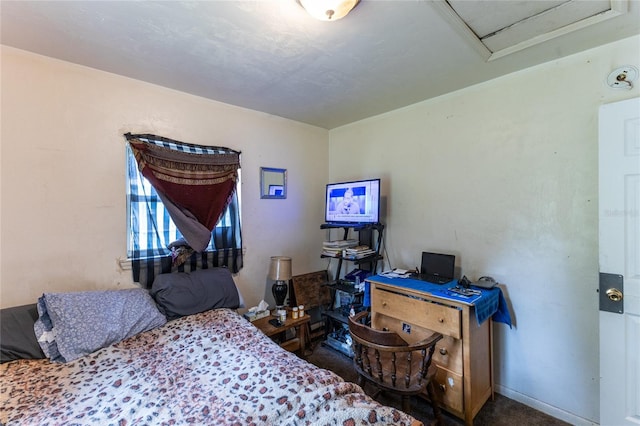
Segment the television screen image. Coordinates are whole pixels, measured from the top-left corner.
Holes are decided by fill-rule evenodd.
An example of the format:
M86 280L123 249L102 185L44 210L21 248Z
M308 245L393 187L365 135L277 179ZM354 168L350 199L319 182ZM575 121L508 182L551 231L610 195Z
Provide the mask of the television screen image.
M371 179L367 180L348 182L334 183L326 185L326 199L325 222L330 223L363 224L370 223L378 223L379 219L380 197L380 179Z

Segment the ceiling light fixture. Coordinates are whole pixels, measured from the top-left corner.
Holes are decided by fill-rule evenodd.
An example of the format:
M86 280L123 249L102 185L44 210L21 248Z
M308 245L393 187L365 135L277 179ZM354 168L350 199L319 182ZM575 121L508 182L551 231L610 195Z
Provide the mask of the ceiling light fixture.
M633 83L638 77L638 70L635 66L627 65L616 69L609 74L607 78L607 83L611 88L618 89L625 89L629 90L633 88Z
M326 21L335 21L340 19L347 15L359 2L361 0L296 0L307 12L311 16L319 20Z

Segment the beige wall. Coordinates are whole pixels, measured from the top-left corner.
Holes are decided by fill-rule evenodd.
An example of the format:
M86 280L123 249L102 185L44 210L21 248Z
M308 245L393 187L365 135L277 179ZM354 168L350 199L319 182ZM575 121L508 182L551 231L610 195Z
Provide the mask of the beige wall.
M382 194L386 201L386 267L412 268L419 264L421 250L456 253L458 266L471 280L489 274L504 284L516 324L513 329L501 324L495 324L495 377L500 392L576 424L599 420L598 299L598 106L640 95L640 80L632 91L610 89L605 83L608 73L621 65L640 65L640 38L634 37L382 115L330 131L330 180L370 177L382 177Z
M294 275L324 268L319 255L323 233L318 228L323 216L323 192L328 170L327 130L193 96L111 74L2 46L1 185L1 239L0 302L2 307L33 303L44 292L102 289L132 286L131 272L120 270L117 260L126 256L125 217L125 133L151 133L192 143L225 146L242 151L242 209L243 235L246 252L245 267L235 278L249 306L253 306L265 296L269 258L273 255L292 255ZM259 193L259 170L262 166L288 169L288 196L286 200L261 200Z

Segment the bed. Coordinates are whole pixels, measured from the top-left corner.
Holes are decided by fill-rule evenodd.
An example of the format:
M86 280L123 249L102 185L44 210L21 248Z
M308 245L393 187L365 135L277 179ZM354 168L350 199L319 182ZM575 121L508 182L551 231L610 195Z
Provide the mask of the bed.
M174 319L67 362L55 362L48 359L20 359L0 364L0 421L5 425L180 425L184 424L215 425L422 425L418 421L397 409L381 405L370 398L355 384L344 381L334 373L317 367L286 351L263 334L233 309L216 308Z

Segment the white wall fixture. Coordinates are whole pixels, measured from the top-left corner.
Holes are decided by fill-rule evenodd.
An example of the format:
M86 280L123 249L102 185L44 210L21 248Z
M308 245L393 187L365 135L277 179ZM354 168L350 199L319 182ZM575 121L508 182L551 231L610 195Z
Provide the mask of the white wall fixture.
M620 89L624 89L629 90L633 88L633 83L638 77L638 69L633 66L627 65L622 67L621 67L614 70L608 75L607 79L607 83L611 88Z

